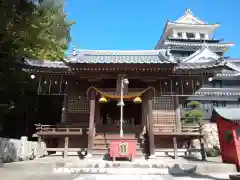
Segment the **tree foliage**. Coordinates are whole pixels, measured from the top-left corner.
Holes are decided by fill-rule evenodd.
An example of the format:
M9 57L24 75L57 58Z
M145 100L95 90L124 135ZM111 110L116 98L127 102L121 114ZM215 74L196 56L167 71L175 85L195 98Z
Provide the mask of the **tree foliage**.
M28 75L21 70L17 61L23 57L26 57L31 59L48 60L60 60L64 58L64 51L68 48L68 44L71 39L69 33L71 27L73 22L67 20L67 17L63 10L63 3L53 3L61 0L42 0L39 2L28 0L0 0L0 78L0 104L5 106L0 106L0 125L2 120L10 117L14 119L22 118L24 111L29 107L34 108L35 99L33 98L29 99L29 95L36 93L35 83L30 81Z
M8 54L10 50L10 52L15 55L27 57L35 59L51 59L49 60L63 59L65 50L68 48L68 44L71 39L69 33L71 27L74 22L66 20L66 15L63 10L63 5L61 4L56 5L53 3L46 5L46 0L39 4L34 4L26 0L20 0L22 1L14 0L9 1L7 0L3 0L0 8L2 15L1 26L0 38L1 36L1 50Z
M71 39L69 33L71 27L74 22L67 21L66 16L63 11L63 7L62 5L50 7L46 6L40 4L31 17L31 21L21 39L19 39L19 42L24 44L21 49L21 53L25 56L29 56L28 57L42 60L43 59L56 60L63 59L64 53L68 47L68 43L69 43Z
M197 101L192 101L187 104L187 106L188 108L184 115L184 123L189 124L193 124L197 123L197 124L201 123L202 118L203 120L204 114L201 109L200 107L201 103Z

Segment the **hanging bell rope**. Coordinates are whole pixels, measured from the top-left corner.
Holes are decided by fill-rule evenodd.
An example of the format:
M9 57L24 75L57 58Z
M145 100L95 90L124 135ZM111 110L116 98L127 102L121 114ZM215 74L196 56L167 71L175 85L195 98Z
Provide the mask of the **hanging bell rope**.
M88 88L87 91L87 97L89 97L89 92L92 88L94 90L101 95L101 97L106 99L107 100L106 98L110 99L114 99L117 100L121 98L122 97L118 95L114 95L106 92L100 91L102 90L95 88L97 87L92 86ZM153 90L154 95L152 96L155 96L155 89L153 87L149 87L144 90L140 92L134 92L128 93L128 94L123 96L123 99L134 99L138 97L139 98L146 92L149 90Z

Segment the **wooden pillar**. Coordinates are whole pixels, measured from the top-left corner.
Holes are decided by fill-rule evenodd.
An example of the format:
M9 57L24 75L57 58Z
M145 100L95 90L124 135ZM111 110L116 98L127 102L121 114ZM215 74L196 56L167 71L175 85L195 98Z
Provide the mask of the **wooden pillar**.
M64 142L64 152L63 157L66 158L68 153L69 139L69 137L65 137Z
M181 118L180 109L179 100L179 96L175 96L175 104L176 118L176 127L178 132L182 131L181 130Z
M153 102L153 96L152 91L148 91L148 118L147 117L148 125L149 125L148 128L149 144L150 153L150 157L148 158L153 159L155 158L155 145L154 141L153 126L152 112L153 110L152 106Z
M88 138L88 152L87 157L92 157L92 152L93 138L95 129L94 126L95 110L95 91L91 91L90 94L90 110L89 123Z
M142 117L141 124L143 128L143 132L145 135L147 128L146 113L146 100L147 100L146 96L143 96L142 102L141 106L142 104Z
M177 139L174 135L173 139L174 151L174 159L177 159Z
M66 123L67 121L67 117L66 113L67 115L68 101L68 95L65 94L64 96L62 110L61 119L61 123Z
M63 124L67 123L67 113L68 109L67 111L68 107L68 87L70 86L66 85L64 90L64 94L62 106L61 120L61 124ZM59 138L61 139L58 139L58 145L56 145L60 148L66 145L63 144L65 143L63 139ZM64 152L63 157L65 153L66 152Z
M97 125L100 124L104 123L102 121L101 123L100 110L100 103L96 102L95 103L95 120Z

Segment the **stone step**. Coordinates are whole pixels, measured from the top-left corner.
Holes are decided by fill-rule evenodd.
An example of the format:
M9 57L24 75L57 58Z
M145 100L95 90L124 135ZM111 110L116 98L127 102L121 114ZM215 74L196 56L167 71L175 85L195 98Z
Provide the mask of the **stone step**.
M108 155L109 151L106 147L105 149L103 148L101 149L100 147L99 149L95 148L97 149L93 148L92 153L92 155ZM138 149L136 152L136 157L141 157L145 156L143 153L142 149Z
M108 154L109 150L108 152L108 149L104 148L106 149L97 149L93 148L92 153L94 155L103 155Z
M101 146L93 146L93 149L94 151L101 150L99 151L103 150L107 152L108 152L109 148ZM137 148L136 151L136 153L138 153L142 152L142 148Z
M108 150L109 148L105 145L94 145L93 148L93 150L100 150L98 149L102 150L100 149Z
M95 141L94 139L93 144L93 146L100 146L98 145L108 147L110 146L110 142L99 141ZM141 145L140 143L137 143L136 146L138 148L143 148L141 147L145 145Z
M99 138L114 139L119 138L119 134L105 134L105 135L100 133L96 133L95 138ZM134 138L135 139L139 139L135 137L135 134L124 134L125 139L127 137L133 139Z

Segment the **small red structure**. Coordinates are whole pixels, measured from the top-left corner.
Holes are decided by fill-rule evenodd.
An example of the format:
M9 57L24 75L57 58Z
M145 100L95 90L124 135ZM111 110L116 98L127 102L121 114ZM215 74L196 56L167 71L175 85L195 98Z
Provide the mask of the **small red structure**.
M118 138L111 140L110 147L110 149L109 156L113 158L113 162L114 160L115 162L116 158L128 158L132 161L135 158L136 154L136 139L124 138Z
M240 108L214 108L214 120L217 124L219 137L221 152L222 159L224 163L229 163L236 164L237 167L240 168Z

